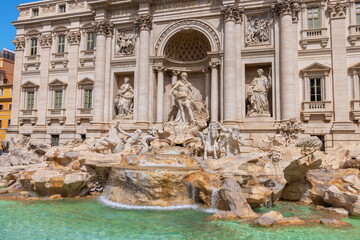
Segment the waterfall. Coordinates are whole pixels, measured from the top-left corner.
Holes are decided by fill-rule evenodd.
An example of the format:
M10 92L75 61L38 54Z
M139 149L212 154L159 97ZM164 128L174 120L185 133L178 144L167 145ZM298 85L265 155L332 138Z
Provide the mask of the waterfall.
M269 208L271 212L272 204L272 199L270 194L268 197L267 195L264 199L264 207Z
M193 204L197 203L196 202L196 198L197 200L196 195L196 190L197 190L195 186L193 184L189 185L191 186L191 191Z
M219 189L213 189L212 191L211 200L211 204L210 209L217 209L219 202Z

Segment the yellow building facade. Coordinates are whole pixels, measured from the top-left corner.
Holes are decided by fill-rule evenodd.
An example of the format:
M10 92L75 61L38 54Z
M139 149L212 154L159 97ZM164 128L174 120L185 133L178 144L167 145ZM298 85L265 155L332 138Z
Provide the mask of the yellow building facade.
M5 49L2 51L0 51L0 141L4 140L6 137L7 129L10 124L11 120L12 98L13 75L14 71L14 60L15 56L14 52L9 50Z

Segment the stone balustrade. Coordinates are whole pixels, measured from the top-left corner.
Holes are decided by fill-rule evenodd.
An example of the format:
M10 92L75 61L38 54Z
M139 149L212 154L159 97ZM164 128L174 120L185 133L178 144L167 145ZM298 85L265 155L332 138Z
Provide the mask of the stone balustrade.
M306 49L309 43L320 43L321 47L325 48L327 46L329 39L327 31L327 28L321 28L317 29L305 29L301 30L300 34L301 36L300 44L303 49Z
M37 109L34 109L30 110L20 110L19 124L22 125L27 121L28 121L33 125L35 125L37 121Z
M348 27L349 33L348 40L350 43L350 44L354 46L357 43L355 42L360 40L360 25L351 25Z
M331 101L305 101L303 102L302 103L302 116L304 121L309 121L311 117L316 116L322 116L324 121L331 121L333 114L332 105Z

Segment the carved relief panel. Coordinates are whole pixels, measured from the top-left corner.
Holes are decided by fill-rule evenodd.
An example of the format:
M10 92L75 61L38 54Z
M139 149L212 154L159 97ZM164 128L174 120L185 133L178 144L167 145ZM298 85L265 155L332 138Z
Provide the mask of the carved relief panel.
M135 34L129 31L126 31L118 29L117 32L116 42L115 51L115 55L118 56L125 56L134 55L135 41Z
M270 21L268 15L256 15L252 16L246 16L245 29L245 42L246 46L252 46L270 44L271 42Z

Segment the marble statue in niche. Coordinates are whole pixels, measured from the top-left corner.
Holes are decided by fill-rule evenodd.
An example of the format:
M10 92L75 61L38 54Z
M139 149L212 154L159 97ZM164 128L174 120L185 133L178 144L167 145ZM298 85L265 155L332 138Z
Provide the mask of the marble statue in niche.
M125 76L124 81L117 93L117 95L114 102L117 110L118 112L118 116L122 119L132 119L133 113L133 107L134 90L130 83L130 78Z
M135 40L135 38L133 34L125 34L124 31L120 31L117 39L116 50L116 54L119 55L130 55L134 54Z
M255 45L259 44L268 43L270 39L269 22L269 20L264 18L256 18L248 17L247 20L246 32L246 36L245 41L247 45Z
M191 83L187 80L188 78L188 74L184 72L180 74L181 78L174 84L169 93L169 97L173 96L175 105L174 104L173 108L177 109L176 117L175 117L174 121L177 123L195 123L195 121L193 113L193 109L197 108L193 100L193 96L194 92L193 92Z
M248 100L247 109L247 116L250 117L258 117L256 116L265 117L270 117L270 111L268 97L268 91L271 87L272 86L271 79L271 70L270 68L269 74L269 78L265 77L263 69L258 69L257 71L258 77L255 77L250 84L248 89L247 92L247 102Z
M188 74L184 72L180 74L180 78L173 84L169 92L169 97L174 99L174 102L167 119L166 123L164 125L164 129L160 133L161 136L168 136L164 138L172 144L176 144L181 145L189 143L195 140L197 136L196 133L206 128L209 117L209 113L207 110L203 101L194 101L194 90L192 84L188 80Z

